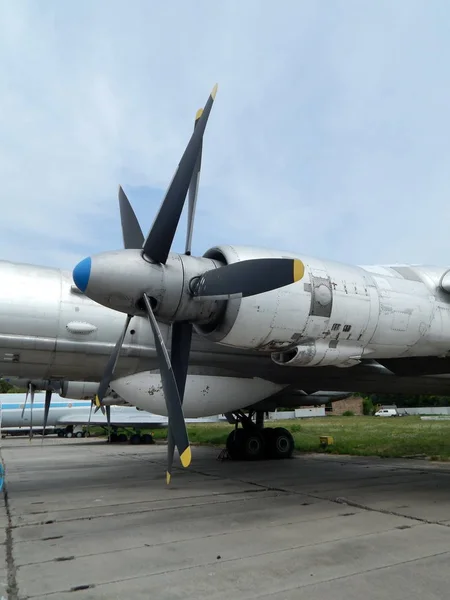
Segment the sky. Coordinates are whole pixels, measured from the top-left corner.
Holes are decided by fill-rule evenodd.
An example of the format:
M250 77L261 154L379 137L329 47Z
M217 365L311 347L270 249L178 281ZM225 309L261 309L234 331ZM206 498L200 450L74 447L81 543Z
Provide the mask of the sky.
M193 254L200 255L217 244L233 244L257 246L357 264L416 263L450 265L450 38L448 31L450 4L445 0L424 1L408 0L308 0L227 0L223 2L170 0L76 0L17 1L0 0L0 146L1 214L0 259L71 269L85 256L122 247L117 190L123 184L146 235L192 132L195 111L204 105L215 82L220 85L205 134L202 171L193 240ZM183 217L172 250L184 251L185 221Z

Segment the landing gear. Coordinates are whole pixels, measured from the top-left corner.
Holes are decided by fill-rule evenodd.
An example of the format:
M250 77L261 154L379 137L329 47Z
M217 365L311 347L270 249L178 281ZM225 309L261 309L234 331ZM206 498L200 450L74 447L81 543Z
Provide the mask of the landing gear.
M227 449L231 458L235 460L259 460L265 457L265 436L257 430L247 429L236 429L230 433L227 439Z
M281 427L275 428L267 428L263 430L266 438L266 445L268 457L274 459L283 459L291 457L294 449L294 441L290 432L286 429Z
M143 444L154 444L153 436L148 433L142 435L138 432L135 431L130 433L124 432L119 434L116 430L111 433L110 440L111 443L125 443L129 441L132 445Z
M227 439L226 446L229 456L234 460L243 460L280 459L291 458L294 448L294 441L290 432L286 429L281 427L273 428L264 428L264 413L259 410L256 414L256 424L252 419L253 414L247 415L241 412L233 414L236 427L229 435ZM241 430L238 427L240 422L242 426Z

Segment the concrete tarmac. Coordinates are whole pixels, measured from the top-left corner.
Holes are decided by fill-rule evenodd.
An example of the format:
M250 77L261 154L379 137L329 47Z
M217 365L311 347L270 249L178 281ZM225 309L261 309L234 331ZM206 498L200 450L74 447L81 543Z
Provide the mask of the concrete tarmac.
M32 598L55 600L113 600L118 599L199 600L260 599L275 600L385 600L442 600L450 598L450 465L416 460L393 460L322 455L299 455L291 460L238 463L217 460L218 449L195 446L190 470L175 469L171 486L165 484L166 446L110 445L100 440L45 439L35 438L32 443L19 438L2 440L1 454L6 470L6 493L0 512L0 596L9 600Z

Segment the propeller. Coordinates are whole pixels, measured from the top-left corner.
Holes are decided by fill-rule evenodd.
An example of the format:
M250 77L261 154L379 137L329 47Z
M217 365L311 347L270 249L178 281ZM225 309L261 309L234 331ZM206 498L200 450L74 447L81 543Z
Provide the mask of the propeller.
M89 298L128 315L123 332L109 360L96 397L97 406L102 406L103 396L111 381L128 325L132 314L146 314L154 336L169 423L168 428L168 447L167 482L170 482L175 446L178 450L182 465L186 467L191 463L191 451L182 407L190 353L193 323L218 312L217 300L256 295L294 283L303 277L304 265L299 259L283 258L249 260L221 266L211 259L190 257L203 150L203 136L217 91L217 84L213 89L204 107L197 112L193 132L148 234L145 240L134 212L123 189L119 187L119 200L124 251L107 253L84 259L73 270L74 283ZM184 255L169 255L186 199L189 193L187 230ZM170 357L157 321L172 325Z
M195 212L200 178L202 151L202 141L201 141L196 163L195 164L194 171L189 185L188 200L188 222L186 239L185 250L186 255L191 255L191 247ZM198 109L195 120L194 129L196 128L199 120L203 113L203 109Z
M30 384L30 422L29 439L30 443L33 436L33 408L34 404L35 386L32 384Z
M22 410L21 417L23 419L29 395L30 397L30 427L29 436L30 442L33 435L33 409L34 401L36 386L31 382L29 382L27 388L25 400Z
M178 449L180 456L181 463L185 467L189 466L191 459L191 451L182 408L179 390L171 362L158 325L152 309L150 300L148 296L144 293L144 300L149 320L154 336L156 352L160 361L160 371L168 416L169 428L173 437L173 443ZM168 471L167 481L170 482L170 472ZM170 457L168 461L171 467Z
M144 236L133 209L122 187L119 185L119 200L122 230L124 249L141 249L144 242Z
M89 437L90 435L90 427L91 423L92 411L94 404L94 403L92 400L91 402L89 416L87 426L87 433Z
M24 418L24 414L26 407L30 390L31 383L28 383L25 400L22 410L21 416L22 420Z
M203 136L217 91L217 85L215 85L202 112L196 122L193 133L183 154L171 183L167 191L158 213L143 245L143 251L145 256L158 263L165 264L175 235L178 224L185 202L186 195L191 182L202 147ZM190 222L193 222L193 214Z
M46 391L44 405L44 414L43 429L41 445L43 444L44 439L48 420L49 412L52 396L52 389L47 389Z
M227 265L220 268L208 271L191 281L191 292L194 298L203 298L226 299L236 297L246 297L262 293L271 289L282 287L288 283L293 283L301 279L304 274L304 265L300 260L285 258L263 258L259 259L252 259Z
M183 403L188 367L193 325L188 322L176 322L172 324L171 347L171 359L172 367L178 390L181 404ZM172 431L170 419L169 418L168 431L168 460L166 476L166 481L168 485L171 480L171 475L173 462L175 443L174 437Z
M185 254L190 254L192 236L201 165L202 136L198 133L204 131L217 89L217 85L213 90L204 109L197 111L194 127L194 133L187 147L151 230L145 241L139 224L133 209L122 187L119 185L119 201L124 249L133 249L144 248L144 252L162 263L166 261L184 204L187 189L189 189L189 204L188 225ZM171 357L169 357L159 326L153 312L150 298L145 294L143 298L155 341L155 346L160 366L160 370L168 417L168 456L166 480L170 484L175 446L177 447L182 465L188 467L191 461L191 452L182 409L182 401L186 381L192 331L192 325L188 323L175 323L172 330ZM112 379L131 316L128 315L123 331L111 355L95 398L97 409L102 406L104 395ZM155 234L151 235L155 225L166 229L171 236L170 243L155 251ZM179 174L192 172L187 186ZM173 205L175 214L167 212L167 201ZM176 222L172 221L175 215ZM108 429L110 424L108 417Z

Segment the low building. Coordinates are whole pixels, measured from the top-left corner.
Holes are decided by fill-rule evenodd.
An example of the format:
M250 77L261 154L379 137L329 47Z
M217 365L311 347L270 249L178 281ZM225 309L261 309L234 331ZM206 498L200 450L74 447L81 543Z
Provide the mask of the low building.
M350 411L357 415L363 415L363 399L359 396L351 396L351 397L335 401L331 403L331 409L328 414L337 415L343 415L346 411Z

